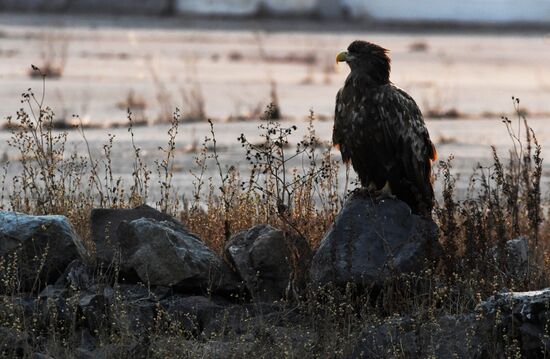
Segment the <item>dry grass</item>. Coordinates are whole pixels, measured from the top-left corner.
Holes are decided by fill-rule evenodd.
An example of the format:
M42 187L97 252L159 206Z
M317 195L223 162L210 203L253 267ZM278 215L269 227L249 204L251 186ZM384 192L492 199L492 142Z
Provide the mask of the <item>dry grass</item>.
M224 349L228 357L274 357L325 356L342 357L347 354L366 323L374 325L388 322L397 315L413 318L421 324L443 315L471 312L480 301L504 288L511 290L538 289L549 285L550 237L549 224L544 215L540 187L542 168L541 148L519 108L519 100L513 99L518 119L502 119L511 137L512 149L508 159L503 160L494 152L493 164L488 167L478 167L471 180L468 198L462 201L456 199L451 157L437 165L437 181L443 181L443 197L434 210L434 218L440 227L444 250L441 261L420 274L399 277L385 284L376 298L351 286L343 290L308 288L300 298L292 298L278 313L277 325L270 319L257 324L257 318L251 319L247 330L235 330L228 326L208 334L192 332L175 324L167 326L166 313L160 311L148 333L150 344L149 357L201 357L209 353L205 343L223 341L233 343ZM25 106L11 122L13 130L9 145L18 151L22 170L13 180L1 176L1 208L35 214L63 214L69 218L80 235L90 244L88 217L92 207L132 207L148 201L151 181L159 181L161 192L157 208L179 217L191 231L196 233L216 252L221 253L230 235L259 223L268 223L299 235L315 248L341 208L349 183L339 183L337 173L343 170L315 135L314 117L311 113L307 136L296 141L295 126L286 128L276 121L273 106L266 109L260 129L261 144L250 143L244 133L240 138L244 159L250 163L250 173L242 174L219 161L214 125L196 157L194 192L185 202L180 202L171 184L176 135L181 114L173 113L167 144L153 170L145 164L136 141L132 142L134 167L132 183L127 184L112 171L111 152L114 138L109 136L101 158L71 155L65 151L66 133L55 134L50 127L54 112L44 104L42 98L29 91L21 99ZM23 315L23 305L16 303L17 287L9 262L2 262L1 289L8 295L1 298L4 311L0 312L0 326L23 332L38 333L46 337L46 350L57 357L69 357L75 353L76 308L68 308L70 320L55 317L31 321ZM125 302L116 301L104 314L113 325L99 326L97 335L102 346L135 342L139 337L125 326L129 321ZM527 273L518 274L506 268L505 241L519 236L527 236L530 248L530 263ZM284 327L298 330L300 341L293 338L286 329L280 337L272 337ZM214 167L219 177L216 185L205 176L209 167ZM129 112L129 130L132 134L132 116Z

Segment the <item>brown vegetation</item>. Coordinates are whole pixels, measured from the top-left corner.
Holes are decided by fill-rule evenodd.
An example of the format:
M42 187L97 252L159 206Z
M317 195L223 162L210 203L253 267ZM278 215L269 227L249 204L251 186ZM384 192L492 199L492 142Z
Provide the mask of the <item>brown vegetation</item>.
M112 136L108 137L101 157L69 155L65 149L66 133L55 134L52 130L53 111L30 91L23 95L24 108L11 121L20 125L20 130L12 132L9 145L19 153L22 172L11 180L2 175L0 208L34 214L62 214L67 216L91 249L88 220L90 210L95 207L133 207L148 201L151 181L159 181L161 192L157 207L163 211L176 216L219 254L230 236L255 224L266 223L300 235L315 249L341 208L348 190L348 183L339 183L337 173L343 170L325 146L320 146L315 134L314 117L311 113L307 136L299 140L296 147L287 147L297 128L283 126L273 119L276 108L268 107L260 127L261 144L250 143L244 133L239 140L243 147L243 158L250 163L250 173L242 174L220 162L216 145L215 127L211 124L211 137L206 139L195 159L195 191L184 202L171 185L175 152L175 141L180 115L177 111L173 114L167 142L154 170L147 167L136 142L132 142L134 167L131 183L124 183L113 170L111 162ZM544 215L540 187L542 168L541 148L519 108L519 99L513 100L525 138L512 130L511 119L503 118L513 144L509 159L502 160L494 150L493 165L486 167L478 166L472 177L467 198L462 201L456 199L451 157L436 165L436 180L443 183L443 194L433 213L440 228L444 251L440 261L418 275L400 277L384 285L377 297L369 296L370 292L349 287L344 290L310 288L299 298L289 298L290 307L279 313L282 322L288 321L291 313L300 312L299 319L291 324L312 334L298 346L288 337L279 338L274 346L270 336L254 333L254 347L258 357L291 356L345 357L366 323L384 323L396 315L412 317L420 323L432 321L439 315L470 313L481 300L505 288L514 291L536 289L549 285L550 239L549 224ZM180 328L164 328L160 316L151 331L151 357L163 357L193 355L177 343L190 340L204 340L205 333L191 333ZM530 248L530 263L527 273L516 273L507 269L505 246L506 240L526 235ZM72 355L71 329L73 324L53 317L47 334L50 351L66 358ZM101 327L99 335L103 345L126 343L134 339L129 331L115 325ZM32 331L35 324L20 321L22 307L13 304L12 313L0 313L0 326ZM231 337L235 345L227 349L228 356L238 356L238 346L249 333L225 331L227 327L210 334L210 338ZM1 263L2 288L10 287L14 296L18 285L9 279L9 263ZM109 323L124 323L125 308L117 307L109 311ZM215 166L219 177L215 184L204 175L208 166ZM269 333L277 330L266 323L262 330ZM399 357L399 346L391 352L387 357ZM129 130L132 135L133 119L129 113Z

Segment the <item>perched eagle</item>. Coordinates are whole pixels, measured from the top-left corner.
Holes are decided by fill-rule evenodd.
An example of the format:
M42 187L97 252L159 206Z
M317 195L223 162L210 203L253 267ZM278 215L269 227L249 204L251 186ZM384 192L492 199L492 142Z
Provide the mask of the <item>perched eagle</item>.
M415 102L407 93L390 83L390 61L387 50L375 44L363 41L353 41L345 52L340 52L336 58L337 62L346 62L351 70L345 82L344 87L339 90L336 98L335 119L333 133L333 145L340 149L343 161L351 164L358 175L363 186L378 199L395 197L406 202L414 213L430 217L433 206L434 197L431 174L431 163L437 159L437 153L431 141L420 110Z

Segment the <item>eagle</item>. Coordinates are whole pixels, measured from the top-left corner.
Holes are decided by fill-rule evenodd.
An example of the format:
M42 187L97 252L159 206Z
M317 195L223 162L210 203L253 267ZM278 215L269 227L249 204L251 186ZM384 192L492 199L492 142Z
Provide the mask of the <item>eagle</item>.
M351 69L343 87L337 92L333 133L333 145L340 150L343 162L348 165L350 161L360 180L362 186L377 200L388 198L396 198L408 204L412 212L424 216L431 216L434 203L434 195L431 171L432 161L437 160L437 152L431 140L420 110L411 96L390 81L391 60L388 55L388 50L373 43L358 40L351 43L346 51L338 53L336 62L346 62Z

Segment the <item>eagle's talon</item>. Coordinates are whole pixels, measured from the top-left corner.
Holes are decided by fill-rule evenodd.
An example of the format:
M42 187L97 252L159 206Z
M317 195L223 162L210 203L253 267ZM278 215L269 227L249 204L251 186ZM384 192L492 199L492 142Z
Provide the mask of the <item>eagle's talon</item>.
M386 199L396 199L396 196L392 194L391 189L389 182L386 182L383 188L379 190L373 191L374 196L376 201L380 201Z
M379 202L380 201L387 199L390 199L395 200L396 198L396 196L390 193L379 193L381 194L375 193L375 200Z

